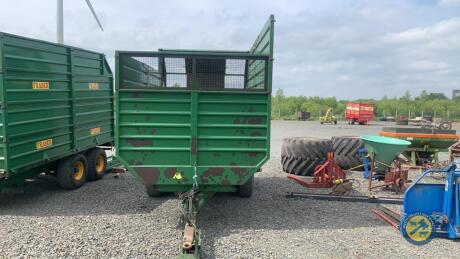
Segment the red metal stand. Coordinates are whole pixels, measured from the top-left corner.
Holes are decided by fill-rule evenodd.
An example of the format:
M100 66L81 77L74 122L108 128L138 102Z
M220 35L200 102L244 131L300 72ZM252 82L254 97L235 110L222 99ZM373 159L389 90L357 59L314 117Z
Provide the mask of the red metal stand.
M332 188L338 181L342 181L346 178L345 174L341 168L332 161L334 156L333 152L328 152L326 162L316 167L314 172L312 181L306 181L305 178L300 176L289 174L288 178L293 180L305 187L310 188Z

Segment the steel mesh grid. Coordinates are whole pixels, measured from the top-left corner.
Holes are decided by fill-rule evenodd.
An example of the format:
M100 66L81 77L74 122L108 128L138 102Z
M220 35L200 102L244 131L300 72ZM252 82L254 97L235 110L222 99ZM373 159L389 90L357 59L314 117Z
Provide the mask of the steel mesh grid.
M265 72L267 63L266 59L253 59L249 57L239 58L196 56L173 57L167 56L133 56L131 57L126 57L130 62L123 62L129 64L128 68L123 65L124 70L132 70L128 73L122 73L121 80L123 87L127 86L149 88L180 88L203 89L264 89L266 84L266 76Z

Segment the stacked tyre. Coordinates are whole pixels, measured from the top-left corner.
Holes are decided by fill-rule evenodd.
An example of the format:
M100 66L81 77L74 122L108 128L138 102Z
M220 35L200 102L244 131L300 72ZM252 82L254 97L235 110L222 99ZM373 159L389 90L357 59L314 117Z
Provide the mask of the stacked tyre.
M283 170L287 173L304 176L309 176L313 175L315 168L326 160L328 152L334 152L334 162L343 169L347 169L362 170L362 163L359 156L358 150L364 147L364 144L360 138L356 137L334 137L330 140L326 139L290 138L284 139L281 152L281 161Z
M359 155L359 149L364 148L364 144L362 140L358 137L333 137L332 142L334 153L334 162L338 165L343 169L347 170L349 169L362 170L362 162Z
M288 173L297 175L308 176L312 175L316 167L325 161L328 152L332 151L332 141L327 139L318 139L296 138L289 138L284 140L281 153L281 159L283 170Z

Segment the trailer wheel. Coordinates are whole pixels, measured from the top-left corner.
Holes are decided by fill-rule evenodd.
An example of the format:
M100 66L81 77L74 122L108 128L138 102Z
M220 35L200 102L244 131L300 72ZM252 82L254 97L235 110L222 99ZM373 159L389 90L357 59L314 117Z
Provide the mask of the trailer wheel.
M163 193L156 190L155 185L146 185L146 190L149 197L159 197L163 195Z
M91 149L86 153L86 157L88 162L88 174L87 176L89 180L97 180L102 179L104 175L107 167L107 157L106 153L103 149L99 148L95 148Z
M363 164L359 156L358 149L364 148L364 144L360 138L356 137L332 137L332 143L334 151L334 162L338 165L343 169L347 170L353 168L356 170L364 170L363 166L358 168L354 168Z
M245 198L248 198L252 196L253 190L254 176L251 176L251 177L247 182L242 185L238 187L238 191L237 192L238 196Z
M81 154L79 154L72 156L68 157L59 161L57 169L57 178L59 186L65 189L70 189L68 190L76 189L80 187L85 183L87 176L88 163L85 156Z
M318 165L325 161L328 152L333 151L332 146L332 141L328 139L319 139L297 138L286 138L283 143L281 153L281 162L284 172L292 174L306 176L311 176Z

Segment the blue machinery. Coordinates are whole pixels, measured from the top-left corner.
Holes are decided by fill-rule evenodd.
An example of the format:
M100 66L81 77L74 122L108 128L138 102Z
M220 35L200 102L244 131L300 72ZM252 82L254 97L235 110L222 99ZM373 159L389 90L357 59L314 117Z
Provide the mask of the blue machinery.
M460 238L460 170L457 170L456 164L452 163L446 168L439 170L433 169L423 172L406 191L404 196L403 211L401 222L401 230L403 235L407 235L402 225L406 220L410 216L418 213L422 213L430 217L434 225L432 229L434 236L441 237L447 237L451 239ZM422 183L420 181L429 174L446 174L446 181L444 184Z

